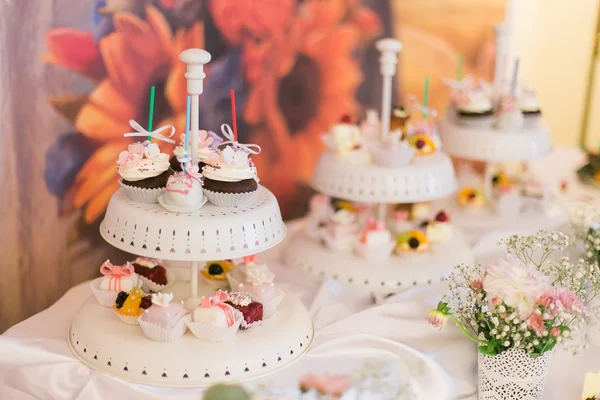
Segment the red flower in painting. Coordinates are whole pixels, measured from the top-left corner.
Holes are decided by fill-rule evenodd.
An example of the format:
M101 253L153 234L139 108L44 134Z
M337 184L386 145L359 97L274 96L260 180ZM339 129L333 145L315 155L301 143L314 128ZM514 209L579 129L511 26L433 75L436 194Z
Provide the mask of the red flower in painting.
M100 49L95 42L92 34L74 29L68 28L58 28L51 31L46 34L46 43L49 50L49 54L43 57L44 61L78 72L93 78L99 79L105 76L106 72L101 59Z

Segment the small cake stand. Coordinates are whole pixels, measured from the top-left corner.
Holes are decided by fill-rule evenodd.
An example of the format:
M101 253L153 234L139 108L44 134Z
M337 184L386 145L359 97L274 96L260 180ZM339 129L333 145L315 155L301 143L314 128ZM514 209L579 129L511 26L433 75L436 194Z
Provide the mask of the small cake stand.
M487 199L491 198L492 163L503 162L525 162L547 155L552 151L551 136L547 127L541 124L537 128L514 132L499 131L493 128L474 128L459 125L446 118L439 123L439 133L445 150L451 155L465 160L486 162L484 177L484 191ZM455 199L446 199L438 203L440 207L447 209L451 212L456 225L471 233L479 233L492 230L505 229L553 229L563 224L568 219L556 200L545 210L523 212L516 216L505 216L497 214L491 207L482 207L478 209L467 209L458 205Z

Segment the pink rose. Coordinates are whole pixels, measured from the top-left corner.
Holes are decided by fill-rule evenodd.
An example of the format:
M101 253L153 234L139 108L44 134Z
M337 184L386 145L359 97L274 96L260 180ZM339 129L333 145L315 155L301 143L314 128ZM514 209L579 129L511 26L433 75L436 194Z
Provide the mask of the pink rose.
M476 280L472 282L471 281L470 287L472 290L477 291L483 290L483 282L480 280ZM492 300L493 302L493 299Z
M556 337L560 336L561 332L561 331L560 327L555 327L551 329L550 334L551 336Z
M536 334L537 336L541 336L545 328L544 321L541 315L535 314L537 313L532 313L529 317L526 322L529 328L533 330Z

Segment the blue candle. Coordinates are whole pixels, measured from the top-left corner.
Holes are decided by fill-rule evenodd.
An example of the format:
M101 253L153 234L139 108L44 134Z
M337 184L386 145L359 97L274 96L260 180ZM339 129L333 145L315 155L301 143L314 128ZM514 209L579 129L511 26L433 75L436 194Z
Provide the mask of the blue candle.
M185 135L185 139L184 146L185 154L189 154L189 143L190 123L191 101L191 96L187 96L186 109L186 122Z

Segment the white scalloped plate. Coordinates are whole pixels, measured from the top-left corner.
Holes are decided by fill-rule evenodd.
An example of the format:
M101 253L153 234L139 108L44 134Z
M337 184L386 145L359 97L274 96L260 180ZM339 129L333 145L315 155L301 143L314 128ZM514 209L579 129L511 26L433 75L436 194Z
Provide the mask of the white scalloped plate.
M314 189L330 196L357 202L376 203L406 203L428 201L445 197L456 191L457 185L452 162L446 154L440 152L424 156L416 156L410 164L399 168L387 168L376 165L351 165L340 160L332 153L325 151L318 160L311 183Z
M452 271L453 267L462 263L470 265L474 263L474 256L460 232L454 232L453 237L447 243L433 244L430 249L422 253L406 253L391 256L388 260L381 262L370 261L360 257L351 252L342 252L331 250L306 235L303 231L299 231L290 238L288 247L284 250L284 261L287 265L301 269L310 274L321 277L330 277L353 286L360 287L376 292L386 293L402 291L412 286L437 283L444 280Z
M188 330L180 340L169 343L155 342L145 337L140 327L127 325L120 321L112 309L100 305L93 296L85 302L73 320L69 333L69 345L74 354L85 364L95 370L135 383L165 387L206 387L219 382L238 382L271 373L303 356L312 343L314 332L312 321L304 305L294 295L286 294L274 315L258 326L246 331L239 331L233 341L216 343L199 340ZM189 284L176 283L168 289L174 292L177 302L189 295ZM200 287L204 294L212 293L215 289Z
M443 142L444 150L453 156L464 159L491 162L510 162L525 161L547 155L552 151L552 140L550 132L546 126L540 125L537 129L525 130L521 132L505 132L490 128L478 128L468 127L452 123L445 118L439 122L439 133Z
M187 214L173 213L166 210L159 204L145 204L136 202L130 199L123 189L119 189L110 200L105 217L100 226L101 235L109 244L124 251L142 256L178 261L205 261L216 259L236 258L258 253L274 246L282 240L286 231L275 195L260 185L254 203L248 206L239 208L227 208L206 204L199 211Z

